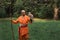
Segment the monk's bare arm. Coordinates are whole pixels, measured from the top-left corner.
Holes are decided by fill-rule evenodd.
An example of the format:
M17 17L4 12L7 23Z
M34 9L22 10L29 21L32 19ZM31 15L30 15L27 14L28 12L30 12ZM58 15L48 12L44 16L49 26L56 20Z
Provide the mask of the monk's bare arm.
M12 23L17 24L19 22L20 18L19 16L16 20L12 20Z
M12 20L12 23L17 24L19 22L16 20Z

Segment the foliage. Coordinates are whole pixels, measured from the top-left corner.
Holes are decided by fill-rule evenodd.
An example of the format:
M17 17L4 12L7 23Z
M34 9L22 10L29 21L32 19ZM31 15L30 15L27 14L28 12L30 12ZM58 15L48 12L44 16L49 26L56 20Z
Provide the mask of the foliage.
M6 17L6 13L4 9L5 8L0 8L0 18L5 18Z
M53 8L51 7L46 6L43 8L42 9L38 14L38 17L43 18L53 18Z
M20 11L23 9L24 9L28 12L31 11L29 12L33 12L31 13L35 16L33 17L46 18L53 18L53 6L56 4L60 9L60 0L14 0L13 2L13 4L11 0L1 0L0 4L1 2L0 7L0 8L3 7L6 12L6 16L7 14L9 18L10 14L11 11L9 10L12 10L12 13L13 17L16 13L16 17L18 15L19 16L20 15ZM12 3L12 7L10 4ZM12 8L13 9L10 8L11 6ZM10 7L9 8L9 6L10 6ZM7 11L7 9L8 9L8 10Z

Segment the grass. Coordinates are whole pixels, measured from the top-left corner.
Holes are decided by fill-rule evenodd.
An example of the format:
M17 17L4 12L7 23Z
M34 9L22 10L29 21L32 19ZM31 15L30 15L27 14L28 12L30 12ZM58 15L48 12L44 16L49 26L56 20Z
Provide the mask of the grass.
M50 20L46 20L38 19L34 19L34 22L31 24L29 24L29 36L30 36L29 40L60 40L60 21ZM0 20L0 40L12 40L12 33L11 28L11 24L10 20ZM18 28L19 24L14 25L16 24L12 24L14 31L13 29L14 32L15 40L18 40Z

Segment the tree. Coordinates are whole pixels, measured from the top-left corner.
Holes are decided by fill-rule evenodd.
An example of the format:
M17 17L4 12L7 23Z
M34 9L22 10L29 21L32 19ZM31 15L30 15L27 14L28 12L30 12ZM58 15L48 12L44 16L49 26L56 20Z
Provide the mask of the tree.
M52 19L56 19L54 20L58 19L58 8L57 4L58 0L54 0L54 5L53 3L54 11L54 18Z
M11 7L15 5L13 4L17 1L15 0L0 0L0 7L4 8L5 12L6 12L6 16L9 17L11 12L11 9L13 13L14 6L12 9ZM11 5L11 3L12 3L12 4Z

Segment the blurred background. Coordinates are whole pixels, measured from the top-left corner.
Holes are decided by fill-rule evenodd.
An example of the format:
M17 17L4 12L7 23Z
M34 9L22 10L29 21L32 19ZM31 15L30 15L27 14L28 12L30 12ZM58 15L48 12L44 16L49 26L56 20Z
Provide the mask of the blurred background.
M50 19L60 19L60 0L0 0L0 18L3 18L10 17L11 13L11 9L13 13L12 12L13 17L16 17L20 15L20 11L23 9L27 11L28 12L33 12L31 13L35 16L34 17L40 18L44 18L45 20L45 18ZM54 11L58 10L57 11L57 12Z
M14 35L14 38L16 40L18 40L18 30L19 24L17 24L17 25L11 23L11 21L11 19L10 21L11 17L15 19L22 14L19 12L23 9L26 10L27 15L29 11L30 12L34 15L34 20L33 24L29 24L29 31L30 35L29 33L30 37L29 40L60 40L60 0L0 0L0 40L13 40L13 36ZM12 28L14 28L13 29L14 34L13 34L12 34ZM11 24L12 24L12 26L13 27L11 28ZM38 25L38 26L37 27L37 25Z

